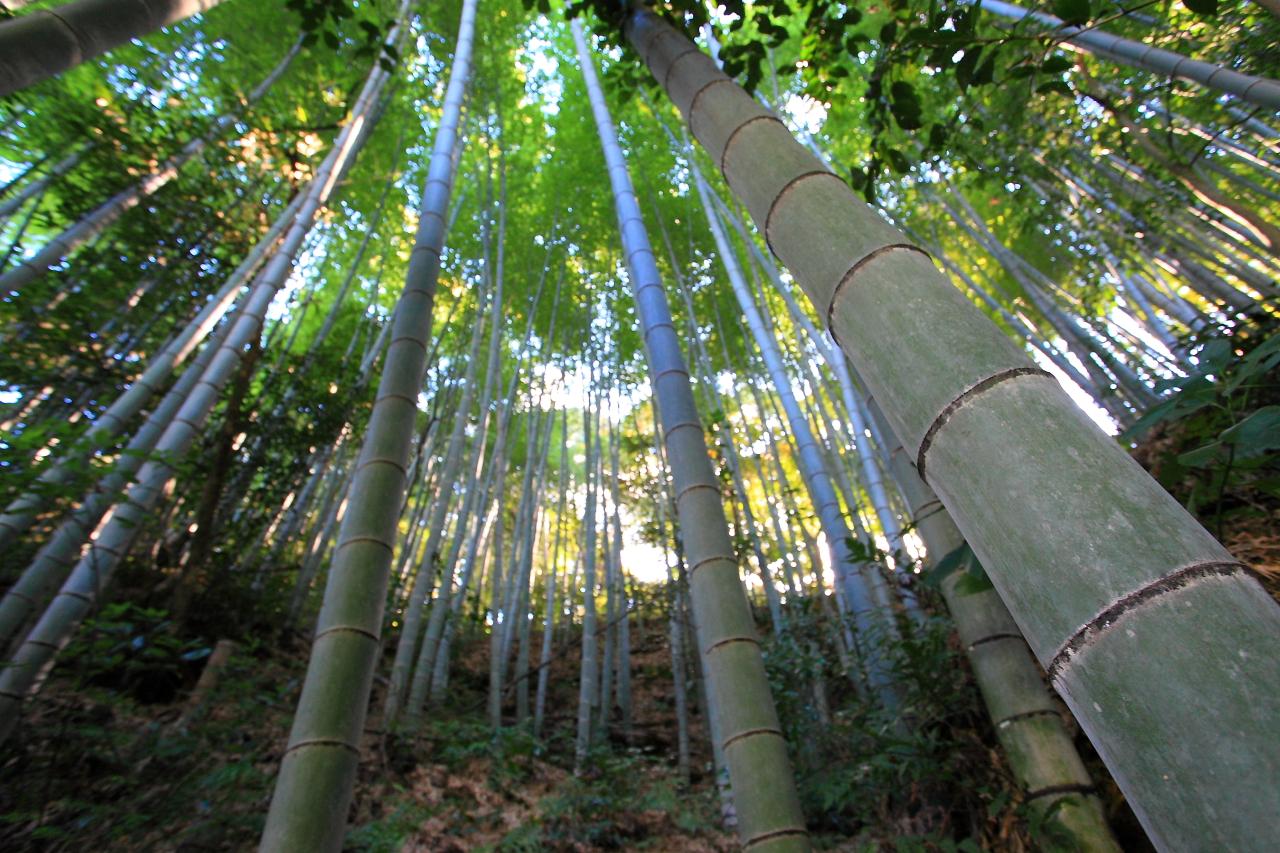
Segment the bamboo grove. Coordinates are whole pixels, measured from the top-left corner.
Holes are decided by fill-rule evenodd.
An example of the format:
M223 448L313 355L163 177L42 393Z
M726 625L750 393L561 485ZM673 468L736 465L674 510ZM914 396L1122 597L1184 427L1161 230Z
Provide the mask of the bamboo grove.
M11 752L6 786L26 771L53 709L128 677L189 697L164 738L197 730L224 668L291 653L287 739L261 744L271 767L238 842L271 851L351 849L374 767L430 761L452 720L477 717L495 745L516 730L582 785L650 737L681 790L707 790L744 849L788 851L918 836L919 849L1020 848L972 810L1009 814L1037 849L1269 850L1280 811L1280 612L1273 597L1280 501L1280 221L1280 11L1270 2L1148 4L1063 0L1037 8L995 2L641 4L294 0L287 2L6 2L0 24L0 499L1 749ZM161 613L153 633L139 634L137 613Z

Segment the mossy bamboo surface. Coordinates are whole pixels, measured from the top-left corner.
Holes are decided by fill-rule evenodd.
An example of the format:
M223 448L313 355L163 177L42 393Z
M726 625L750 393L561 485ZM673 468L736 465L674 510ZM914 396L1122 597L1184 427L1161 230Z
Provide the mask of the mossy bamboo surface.
M967 573L960 567L942 580L942 593L973 671L998 739L1031 813L1054 827L1045 843L1052 850L1120 851L1120 847L1107 824L1099 798L1037 666L1011 615L993 588L966 591L960 583ZM919 477L901 444L892 437L874 400L867 403L880 435L886 438L885 454L892 474L908 504L910 513L934 563L966 544L962 535L933 491Z
M648 10L638 9L627 20L627 36L751 214L772 250L794 276L880 403L886 419L979 557L1031 647L1119 783L1151 837L1164 849L1266 849L1265 828L1280 814L1280 688L1280 610L1251 575L1113 441L1098 430L1059 387L946 280L927 255L877 215L685 36Z

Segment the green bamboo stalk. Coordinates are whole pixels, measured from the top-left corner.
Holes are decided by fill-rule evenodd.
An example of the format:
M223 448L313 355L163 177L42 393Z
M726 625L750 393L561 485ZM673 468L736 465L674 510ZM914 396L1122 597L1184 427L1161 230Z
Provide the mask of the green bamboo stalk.
M1120 851L1120 847L1107 824L1099 798L1030 651L1010 614L993 587L971 591L961 582L967 574L960 565L942 580L941 589L968 657L994 729L1032 816L1054 827L1044 842L1046 849L1066 851ZM868 400L868 408L880 434L889 438L884 450L892 475L909 503L910 510L933 565L965 544L963 536L933 491L921 480L902 445L893 438L874 400Z
M301 49L301 40L297 40L263 81L250 92L244 102L218 116L203 134L189 141L176 153L168 158L155 170L120 191L52 238L32 257L22 260L12 269L0 276L0 290L20 292L80 247L98 235L111 224L176 178L183 166L199 155L209 144L231 129L247 109L261 99L278 79L283 76ZM8 24L0 24L2 30ZM0 33L0 45L4 37Z
M137 472L204 372L231 326L229 322L216 331L208 344L169 390L130 441L109 474L102 479L76 510L63 521L37 553L33 560L0 600L0 646L7 645L37 608L41 607L76 564L82 547L101 518Z
M648 10L636 9L626 20L627 36L743 201L772 249L794 276L879 401L888 422L973 547L1050 678L1098 749L1153 839L1167 849L1263 850L1270 844L1256 831L1280 814L1280 739L1280 610L1249 573L1115 443L1096 428L1059 387L949 283L931 261L863 202L683 35Z
M1045 13L1026 10L1001 0L977 0L984 10L1018 21L1029 19L1054 30L1057 37L1091 54L1132 67L1193 82L1204 87L1231 94L1246 102L1272 111L1280 109L1280 82L1272 79L1245 74L1207 62L1192 59L1173 52L1120 37L1092 27L1067 26L1061 19Z
M438 493L434 495L423 558L414 577L414 583L404 610L401 630L391 671L384 709L384 728L394 724L399 714L418 648L423 616L428 605L431 587L439 566L437 555L445 530L446 517L457 482L457 473L462 461L465 432L476 384L475 378L479 365L479 355L485 325L482 321L485 293L482 288L477 295L477 307L463 380L461 401L454 415L454 424L450 434Z
M896 709L899 703L885 655L884 643L893 636L892 613L882 610L876 586L884 586L877 567L854 558L848 544L854 537L840 504L828 465L809 422L802 413L776 340L763 319L710 197L709 189L695 161L691 157L690 165L705 214L733 292L755 340L796 444L798 464L815 513L827 538L831 562L865 649L866 679L881 704L888 710Z
M583 599L582 644L574 760L574 774L580 774L585 770L592 739L592 713L597 680L596 595L596 539L597 535L596 512L599 479L597 462L600 440L593 410L598 412L599 402L593 407L592 396L589 392L583 415L586 486L585 510L583 517ZM592 362L591 374L594 381L595 370Z
M93 541L68 576L61 589L19 647L11 665L0 673L0 740L8 736L16 725L23 701L40 688L57 655L101 596L152 509L156 506L175 473L175 464L187 451L210 417L224 386L236 370L248 346L260 336L266 311L292 269L291 264L314 220L369 133L367 123L376 98L390 75L376 65L371 71L343 130L319 169L281 247L258 278L227 335L193 389L155 443L155 457L140 467L135 482L110 512Z
M454 172L452 155L457 139L461 106L470 72L477 0L464 0L455 52L422 200L419 226L403 290L396 309L384 367L332 563L307 673L261 841L262 851L340 850L378 651L387 584L417 411L417 397L422 384ZM405 0L400 10L400 28L406 29L411 0Z
M730 775L742 843L753 850L784 851L809 850L809 840L760 651L719 496L719 485L710 464L704 433L654 257L612 120L609 115L580 19L572 21L579 60L603 148L632 285L674 481L679 524L690 566L690 581L699 641L717 711L719 734Z
M145 370L106 408L73 446L75 452L65 454L41 473L38 482L46 488L72 480L75 464L125 431L130 422L168 380L176 369L207 336L232 307L244 286L275 250L281 237L292 224L306 195L305 189L294 198L213 297L182 330L149 361ZM29 529L45 504L42 491L26 491L10 502L0 516L0 550L4 549L19 536ZM294 56L292 50L268 81L282 73Z

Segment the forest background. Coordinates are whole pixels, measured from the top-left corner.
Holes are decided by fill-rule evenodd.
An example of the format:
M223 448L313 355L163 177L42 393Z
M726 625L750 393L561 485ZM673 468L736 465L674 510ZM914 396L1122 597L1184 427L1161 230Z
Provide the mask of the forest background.
M1105 540L1109 521L1043 511L1048 498L1110 488L1078 471L1019 468L992 487L1028 504L1026 515L988 518L970 547L924 482L904 419L870 392L919 352L970 339L963 318L934 339L903 318L928 312L905 295L880 301L878 372L847 362L807 289L726 160L695 147L678 110L680 80L622 36L623 6L445 2L227 1L6 96L0 104L0 488L4 586L0 821L14 849L244 849L261 836L316 631L342 599L342 531L360 507L388 518L385 594L362 579L381 652L335 703L359 706L346 807L332 810L327 842L351 849L722 849L774 819L823 847L896 850L1142 848L1184 805L1129 802L1112 777L1126 757L1103 759L1041 678L1043 632L979 542L1080 523ZM1280 339L1277 335L1280 22L1266 3L1054 1L1029 18L1009 4L897 0L865 6L781 1L707 8L689 1L662 8L851 190L928 254L966 302L1135 458L1231 552L1211 563L1224 576L1242 562L1273 592L1280 567ZM684 465L654 400L664 358L680 361L705 432L718 510L742 580L763 665L761 682L794 769L801 824L758 811L724 751L712 659L698 655L699 591L692 590ZM654 319L610 149L600 110L611 117L671 320ZM421 365L394 431L374 417L413 337ZM403 485L362 492L351 484L392 434L404 455ZM1251 700L1251 727L1275 712L1275 690ZM994 637L1018 640L1006 659L974 655ZM1224 838L1270 809L1259 792ZM1140 42L1208 63L1174 68ZM7 3L16 22L57 4ZM603 75L594 105L584 57ZM1200 633L1177 639L1194 659Z

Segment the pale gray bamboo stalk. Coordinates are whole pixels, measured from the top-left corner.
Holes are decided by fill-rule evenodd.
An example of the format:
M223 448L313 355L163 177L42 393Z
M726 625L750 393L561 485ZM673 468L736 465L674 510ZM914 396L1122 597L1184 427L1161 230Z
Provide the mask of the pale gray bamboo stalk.
M489 659L487 713L490 726L496 734L502 723L501 707L502 666L501 653L503 627L501 623L505 576L504 567L504 551L506 528L506 503L508 496L504 478L498 485L498 489L489 575Z
M534 478L534 505L530 511L531 518L521 561L521 574L519 582L520 602L516 612L519 629L519 647L514 675L516 686L517 724L524 725L529 722L530 712L529 665L531 653L531 617L530 609L532 594L531 587L534 552L542 519L548 518L541 497L544 493L546 466L549 456L550 440L554 430L555 409L550 409L540 418L546 422L542 429L541 444L537 459L537 471ZM543 547L545 553L546 544L544 536Z
M730 422L725 418L719 425L720 440L735 489L735 511L740 506L746 530L756 561L774 630L781 632L785 622L780 596L772 579L755 515L750 503L741 470L741 462ZM698 333L696 313L686 276L682 273L663 220L658 216L659 229L671 263L671 268L685 309L687 334L693 345L694 361L701 375L699 386L703 394L703 405L717 407L715 375L705 343Z
M730 283L752 333L788 425L797 465L827 542L828 552L839 588L842 611L853 618L865 650L865 678L885 708L896 708L897 699L884 655L884 646L896 633L888 591L877 566L854 559L848 543L855 538L866 540L864 532L851 530L840 505L835 483L844 473L839 467L830 465L808 419L802 413L775 339L765 324L728 241L700 171L692 159L691 164L705 212L729 274ZM852 514L856 506L850 486L842 482L846 505Z
M538 434L533 413L536 408L531 402L526 418L526 441L519 502L516 509L508 567L504 574L500 597L494 604L493 636L496 644L491 647L490 709L496 728L501 725L501 710L511 650L519 633L520 601L523 593L522 582L526 545L535 529L534 519L537 502L534 496Z
M19 648L12 665L0 677L0 738L8 735L16 725L22 701L39 688L56 655L97 602L104 587L174 475L174 465L188 449L212 412L224 385L236 370L244 347L254 338L276 288L260 281L223 346L218 350L199 382L156 443L157 457L142 465L135 482L108 515L88 551L75 566L52 603Z
M1280 230L1236 194L1224 192L1193 165L1187 165L1177 153L1153 141L1146 128L1139 125L1122 109L1097 92L1082 85L1081 90L1099 106L1103 108L1127 135L1127 139L1136 146L1167 175L1185 187L1202 204L1219 217L1244 239L1265 247L1273 258L1280 252ZM1142 170L1130 164L1130 170L1136 172L1141 179L1147 179ZM1080 75L1086 83L1093 82L1087 72L1081 70ZM1280 94L1280 83L1273 83L1276 92Z
M961 194L953 192L952 197L967 216L961 216L943 199L939 200L960 224L999 261L1004 268L1021 284L1024 292L1039 312L1058 333L1069 347L1077 349L1077 357L1090 368L1089 352L1095 354L1114 378L1117 387L1138 411L1156 403L1157 399L1148 386L1127 367L1110 354L1087 332L1080 327L1075 319L1067 316L1054 303L1052 296L1042 291L1041 283L1052 289L1056 286L1045 276L1008 248L992 234L981 217ZM1120 423L1132 422L1134 414L1127 414Z
M6 219L22 207L26 202L43 194L49 185L78 165L88 151L89 145L75 151L60 160L50 168L48 172L36 179L27 183L21 190L10 198L0 203L0 220Z
M434 302L445 238L445 222L453 181L453 151L458 135L458 119L469 73L477 0L464 0L455 52L434 141L415 242L392 323L394 327L365 440L351 488L350 509L343 522L331 566L307 673L260 844L263 851L338 850L341 846L380 641L382 619L406 469L417 415L417 398L423 383ZM403 1L392 43L406 43L412 0Z
M347 474L347 453L334 460L327 467L322 491L322 502L316 510L309 514L308 521L299 532L299 538L303 545L301 549L301 562L295 582L295 588L287 614L285 627L291 627L316 571L315 561L322 546L328 542L333 518L337 511L338 500L343 496L339 494L338 481ZM264 563L259 566L253 582L253 590L261 589L265 583L269 565Z
M942 580L941 590L960 635L993 726L1032 815L1056 828L1054 846L1062 849L1117 852L1121 849L1108 827L1099 798L1035 662L1014 621L993 588L971 592L962 585L967 572L958 568ZM966 543L934 492L922 481L899 442L889 441L884 453L903 492L909 496L910 509L934 565ZM882 436L890 430L873 400L867 403Z
M483 287L477 295L477 306L462 385L462 395L450 434L441 475L441 491L433 497L431 516L428 524L424 557L416 572L412 590L404 608L402 624L390 675L383 711L384 728L394 725L402 709L402 703L411 678L411 670L417 654L423 618L439 563L436 555L445 531L445 522L458 481L457 473L462 463L462 454L476 383L480 349L485 325L482 321L485 293ZM494 298L495 310L502 298L499 291ZM492 333L496 338L499 331L496 327Z
M780 413L772 405L773 397L767 398L770 405L765 405L765 398L755 385L747 384L757 409L762 415L762 433L768 445L776 479L779 485L786 516L801 530L804 547L817 586L821 589L823 571L822 562L815 539L803 522L795 497L790 478L783 463L782 445L772 428L763 422L766 413L771 412L780 424L785 422ZM842 600L844 593L841 585L835 583L833 591L838 601ZM787 443L792 459L796 459L798 455L788 440ZM852 675L857 676L856 669L845 669ZM762 471L757 471L762 480L767 479ZM851 631L846 623L844 631Z
M875 568L853 558L848 542L854 538L840 506L829 470L807 419L802 414L775 340L765 324L709 194L709 190L695 159L691 156L689 161L703 209L732 289L760 353L796 444L798 462L811 501L827 539L830 559L867 653L865 663L867 681L884 707L891 710L899 705L882 645L893 635L891 628L892 613L877 612L880 599L876 592L874 579L870 577Z
M471 587L482 542L496 522L497 504L489 506L489 497L495 483L505 479L505 456L497 453L500 448L495 447L495 458L489 467L479 505L489 507L487 512L478 519L473 533L466 546L467 550L456 592L451 598L448 609L442 610L443 622L434 662L430 667L423 666L424 661L420 660L419 666L423 675L415 674L415 686L420 678L429 685L429 699L432 704L443 702L448 680L450 652L459 614L465 602L467 592ZM424 643L424 654L428 647Z
M71 515L61 523L16 582L6 592L0 603L0 649L9 642L37 608L42 606L76 563L83 546L100 520L151 453L156 443L194 388L234 321L230 321L218 330L205 348L170 389L131 440L111 470L86 497Z
M619 441L613 420L610 420L610 495L612 530L612 558L614 565L614 575L616 607L613 619L617 620L616 657L615 668L617 684L616 690L617 704L621 713L624 739L629 745L633 740L631 681L630 608L626 591L625 572L622 560L623 538L620 510L621 501L619 485L620 477L620 456ZM763 579L765 583L770 583L767 572Z
M217 350L193 391L155 444L158 457L145 463L122 501L115 505L90 548L73 569L61 590L19 649L13 665L0 674L0 740L13 730L23 698L38 688L56 656L95 603L142 526L146 515L164 493L174 474L174 466L191 445L211 413L226 382L237 369L246 346L260 334L266 310L291 271L291 262L316 216L366 136L363 122L388 74L375 66L332 150L321 165L280 251L276 253L258 278L221 347Z
M462 543L468 539L465 526L456 533L438 596L432 608L413 675L406 714L411 724L416 725L429 695L436 696L433 683L437 661L447 636L447 628L456 604L460 603L468 586L481 532L485 525L483 515L476 521L456 599L452 587L455 570ZM469 483L479 482L484 465L484 446L487 441L490 405L496 386L500 380L501 304L501 278L497 278L495 297L491 304L490 337L485 378L480 398L477 435L469 468L473 473ZM494 470L499 457L495 456L486 473L481 495L473 485L466 488L461 519L471 519L478 496L480 506L488 506L488 498ZM499 431L497 449L505 447L505 425L510 407L505 407Z
M393 320L394 331L349 500L351 508L340 530L303 688L262 839L262 850L339 849L341 843L379 645L381 620L406 469L430 337L435 291L444 244L444 220L453 183L453 152L462 100L470 70L471 43L475 30L475 0L463 2L458 39L439 126L436 131L417 232L404 285ZM406 41L411 2L405 0L392 42ZM344 694L338 707L333 702L335 684Z
M997 15L1018 21L1029 19L1052 29L1055 36L1093 55L1157 74L1187 80L1205 87L1236 96L1247 102L1273 111L1280 110L1280 82L1234 71L1212 63L1191 59L1177 53L1120 37L1095 28L1086 28L1066 25L1061 19L1046 13L1026 10L1001 0L976 0L976 5Z
M602 493L600 500L600 539L601 557L604 570L601 584L605 597L605 614L600 661L600 672L595 708L593 741L607 744L613 707L617 632L617 609L615 576L617 571L617 563L610 535L611 506L609 493ZM597 477L602 489L606 480L605 457L603 450L598 456L598 466ZM610 389L605 391L605 401L612 395ZM607 417L611 425L612 416Z
M505 682L505 666L516 638L518 599L526 566L524 561L528 544L530 535L535 531L534 518L538 504L538 470L540 393L537 400L531 399L525 415L525 450L519 501L516 513L516 524L513 530L511 559L502 596L501 671Z
M592 396L588 393L584 414L584 445L586 481L586 494L583 518L583 594L582 644L574 760L575 775L585 772L592 739L592 708L595 700L597 672L596 603L596 544L597 528L596 519L598 472L597 458L600 439L597 431L593 429L594 421L592 412L599 409L599 400L592 406ZM592 363L591 378L594 384L595 371Z
M764 270L765 276L782 298L792 320L805 331L813 345L835 373L855 438L854 444L866 488L877 518L894 554L895 563L899 562L897 555L903 547L901 526L889 507L889 500L872 450L865 440L866 427L857 404L845 357L828 334L820 334L795 299L790 287L784 282L776 266L766 258L748 232L736 210L732 210L713 192L711 196L718 210L731 214L729 218L743 243L747 245L756 264Z
M222 320L259 267L269 259L282 235L292 224L305 197L305 192L299 194L284 210L269 230L228 278L225 284L189 323L151 359L146 370L100 414L74 447L84 451L63 455L41 474L37 482L47 488L71 481L76 463L85 455L101 449L112 439L122 433L133 419L171 376L174 371ZM45 502L42 490L25 492L8 504L0 518L0 549L4 549L31 526Z
M561 436L558 484L558 500L555 518L555 532L549 560L544 570L546 575L545 594L545 610L538 670L538 680L535 694L533 732L535 737L541 737L545 715L546 701L549 683L549 672L553 649L553 640L557 602L557 571L561 557L561 545L566 519L565 513L568 494L568 447L567 443L568 425L568 407L561 410Z
M663 455L660 422L655 394L650 399L654 430L654 454L657 464L657 473L655 477L654 502L657 509L658 535L662 550L669 597L668 637L672 671L674 700L677 728L677 769L682 783L688 786L690 779L690 748L685 657L683 645L684 631L682 623L683 601L682 592L672 568L670 539L667 527L667 507L673 501Z
M760 850L809 850L809 840L751 618L707 450L703 430L653 254L612 121L608 113L580 17L572 22L575 44L604 153L625 253L674 479L680 526L690 563L691 584L701 653L706 663L726 765L732 780L739 835L745 845Z
M283 627L290 629L296 625L303 612L333 543L334 531L340 528L348 509L352 491L352 481L357 470L350 463L349 454L345 454L335 469L334 476L326 502L320 514L302 565L298 571Z
M1075 384L1087 393L1114 416L1118 414L1128 415L1122 405L1118 411L1111 411L1109 404L1119 404L1113 396L1103 394L1091 377L1082 372L1056 347L1022 316L1015 314L998 301L944 252L909 228L903 230L913 241L924 248L950 272L954 275L994 313L1024 340L1042 353Z
M506 440L515 407L516 391L521 377L523 361L528 347L521 347L502 405L498 423L494 454L495 463L492 469L496 474L496 482L500 490L505 481L507 461ZM442 697L448 669L448 652L451 634L455 624L453 616L449 616L434 669L430 672L431 686L431 696L434 701ZM464 572L464 579L459 588L465 591L469 581L476 554L474 548ZM529 323L526 330L525 341L530 339L534 309L540 296L540 289L529 306ZM503 253L500 239L495 276L501 281L503 273ZM461 596L454 599L451 612L455 615L463 600ZM490 489L488 485L482 507L488 503ZM499 515L494 525L500 525L503 519ZM496 564L498 556L496 552L493 557ZM423 678L428 677L423 669Z

